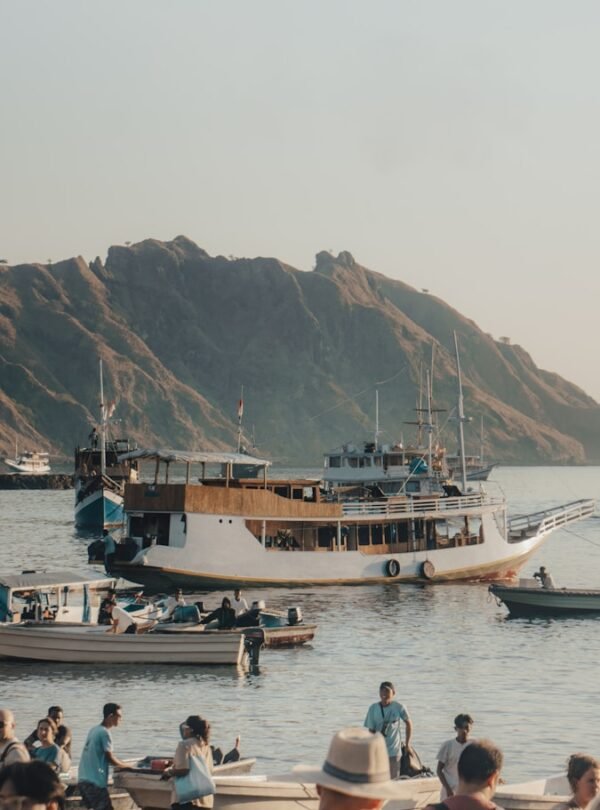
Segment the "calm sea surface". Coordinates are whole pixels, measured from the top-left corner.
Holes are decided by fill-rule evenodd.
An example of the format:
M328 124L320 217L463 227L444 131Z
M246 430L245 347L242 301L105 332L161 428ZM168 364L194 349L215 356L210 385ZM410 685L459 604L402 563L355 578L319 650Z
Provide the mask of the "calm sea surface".
M452 735L454 714L467 711L475 717L475 736L490 737L502 747L506 755L505 780L514 781L561 771L569 753L580 750L600 755L600 714L597 701L598 664L600 660L600 619L507 620L505 610L489 599L486 585L451 584L428 586L386 586L245 592L247 600L259 596L275 607L301 606L307 620L315 620L320 626L312 648L263 652L260 675L237 674L226 668L139 666L67 666L0 663L0 702L16 711L19 732L24 737L51 704L61 704L74 731L74 754L79 752L87 729L99 720L102 703L113 700L123 704L125 721L113 735L118 756L173 752L179 723L190 713L204 714L213 722L213 742L227 749L240 732L244 754L259 757L258 771L276 775L297 762L321 762L331 734L344 725L362 724L368 705L378 699L379 681L391 679L414 721L414 743L424 762L434 767L438 745ZM0 492L0 572L19 572L24 568L66 568L88 573L86 548L91 538L77 535L72 524L73 492ZM600 468L499 468L486 487L490 493L503 491L514 514L586 497L600 497ZM551 570L558 585L600 588L600 521L594 519L553 534L523 571L530 574L541 562ZM222 594L204 596L206 605L218 605Z

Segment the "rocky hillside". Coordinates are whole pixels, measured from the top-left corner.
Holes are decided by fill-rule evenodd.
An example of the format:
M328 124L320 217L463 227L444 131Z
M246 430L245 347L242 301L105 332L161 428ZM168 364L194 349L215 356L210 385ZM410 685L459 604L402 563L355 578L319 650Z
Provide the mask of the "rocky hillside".
M459 332L466 410L478 425L480 414L485 417L487 454L505 462L583 462L600 459L600 406L576 386L554 374L538 369L524 349L496 341L439 299L359 266L350 254L319 253L313 272L301 272L275 259L232 259L211 256L183 236L168 243L148 240L134 246L110 248L106 262L71 259L56 263L0 267L0 452L11 452L16 435L21 446L45 448L54 454L70 455L75 444L84 443L98 412L98 359L103 358L106 400L117 400L115 432L131 435L142 445L230 450L236 442L239 389L244 386L246 434L254 433L260 452L286 464L320 465L323 450L371 436L374 429L374 391L379 387L381 439L411 438L413 429L402 423L412 419L423 368L429 367L434 346L434 396L449 447L455 446L449 415L457 397L452 331ZM466 432L471 451L478 449L477 428Z

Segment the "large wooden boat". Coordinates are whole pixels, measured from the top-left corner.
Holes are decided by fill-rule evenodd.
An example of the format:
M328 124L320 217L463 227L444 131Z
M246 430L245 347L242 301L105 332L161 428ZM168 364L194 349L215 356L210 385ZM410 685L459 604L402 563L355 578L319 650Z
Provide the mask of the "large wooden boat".
M183 634L157 634L150 632L138 634L117 634L110 632L103 625L77 626L49 623L45 625L0 624L0 657L16 660L55 662L65 663L180 664L232 665L242 667L246 661L244 636L235 632L217 631Z
M229 469L237 460L236 455L150 450L127 454L127 459L150 459L156 464L154 483L128 484L125 491L126 540L118 546L112 571L157 591L177 586L189 589L217 589L233 587L341 585L459 580L498 580L513 578L527 559L553 530L590 516L596 507L592 500L582 500L530 516L508 517L505 499L489 497L483 493L463 495L454 487L446 495L421 497L411 496L348 500L325 497L315 480L268 480L265 460L245 458L245 462L263 467L263 478L241 480L201 476L199 483L191 483L192 464L226 463ZM168 468L174 462L183 462L188 468L186 483L168 483ZM167 467L166 482L159 483L160 464Z
M600 590L571 589L563 588L548 589L541 587L537 580L521 582L517 586L496 584L490 585L490 592L507 607L511 616L519 617L538 616L561 616L579 614L600 615Z

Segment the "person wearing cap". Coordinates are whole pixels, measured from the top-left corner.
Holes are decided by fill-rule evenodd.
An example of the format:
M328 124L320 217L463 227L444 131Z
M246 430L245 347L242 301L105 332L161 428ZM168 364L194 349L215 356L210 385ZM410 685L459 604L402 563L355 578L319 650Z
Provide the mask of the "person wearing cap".
M373 734L368 729L350 727L340 731L332 738L326 759L322 767L300 765L293 769L293 777L295 781L315 783L320 798L319 810L380 810L388 800L406 798L406 787L401 783L393 781L390 777L388 753L384 738L378 733Z
M501 810L491 801L498 784L503 763L503 754L490 740L476 740L467 745L460 756L458 763L458 785L454 795L447 798L439 805L428 805L424 810Z
M373 733L380 732L385 739L388 752L391 778L396 780L399 775L399 766L402 746L400 722L404 722L406 730L406 746L409 746L412 734L412 722L406 709L402 704L394 700L395 692L394 685L388 681L383 681L380 686L380 701L370 705L363 725Z
M540 566L539 571L535 572L533 576L540 580L541 587L545 589L555 589L555 584L552 576L547 570L544 566Z

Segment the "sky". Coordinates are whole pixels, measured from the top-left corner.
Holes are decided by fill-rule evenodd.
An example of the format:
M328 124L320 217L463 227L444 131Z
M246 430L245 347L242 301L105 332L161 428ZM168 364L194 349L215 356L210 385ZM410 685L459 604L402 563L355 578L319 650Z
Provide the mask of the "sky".
M212 255L274 256L308 272L319 250L350 251L360 264L439 296L495 337L506 336L526 349L540 367L560 373L600 401L599 326L600 192L600 4L586 0L292 0L0 0L0 257L10 263L54 261L76 255L104 258L110 245L187 235Z

